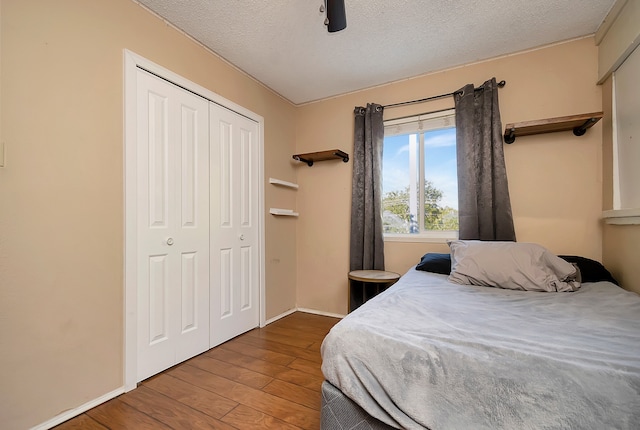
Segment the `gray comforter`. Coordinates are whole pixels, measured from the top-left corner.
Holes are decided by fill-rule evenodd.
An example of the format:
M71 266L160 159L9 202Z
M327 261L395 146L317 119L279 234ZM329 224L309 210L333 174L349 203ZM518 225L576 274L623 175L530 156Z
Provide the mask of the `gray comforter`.
M397 428L442 430L454 429L640 429L640 296L606 282L583 284L579 291L567 293L527 292L449 283L445 276L421 272L411 269L397 284L368 302L334 326L322 345L323 373L328 380L372 416Z

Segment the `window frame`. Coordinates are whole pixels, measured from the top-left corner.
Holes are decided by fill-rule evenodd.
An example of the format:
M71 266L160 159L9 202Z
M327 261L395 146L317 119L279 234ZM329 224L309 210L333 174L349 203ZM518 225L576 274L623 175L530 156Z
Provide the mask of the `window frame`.
M428 113L413 115L384 121L384 138L394 136L412 134L416 134L418 138L416 143L418 160L417 167L418 189L424 189L425 183L425 159L424 132L449 128L455 128L455 109L451 108ZM424 230L424 215L425 197L424 192L417 193L418 219L421 220L419 224L420 233L383 233L384 242L421 242L444 243L449 240L458 240L458 230ZM417 163L410 163L412 167Z

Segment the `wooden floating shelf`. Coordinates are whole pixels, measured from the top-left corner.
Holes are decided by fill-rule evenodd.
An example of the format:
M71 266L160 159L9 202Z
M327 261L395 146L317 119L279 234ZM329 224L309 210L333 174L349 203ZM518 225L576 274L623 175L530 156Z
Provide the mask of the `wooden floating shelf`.
M293 155L293 159L303 162L307 163L308 166L312 166L316 161L322 161L336 159L341 159L345 163L349 161L349 155L343 151L336 149L330 150L310 153L306 153Z
M596 124L603 116L603 112L594 112L585 114L536 120L507 124L505 128L504 137L505 143L510 144L514 142L516 137L523 136L547 133L572 130L576 136L581 136L585 134L587 129Z

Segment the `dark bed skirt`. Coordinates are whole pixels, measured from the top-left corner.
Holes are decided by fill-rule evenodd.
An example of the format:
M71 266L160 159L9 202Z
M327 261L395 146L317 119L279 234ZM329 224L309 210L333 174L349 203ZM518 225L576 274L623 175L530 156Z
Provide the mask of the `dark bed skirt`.
M342 430L346 429L361 430L392 430L395 428L386 424L367 414L362 408L352 401L333 385L324 380L322 387L321 430Z

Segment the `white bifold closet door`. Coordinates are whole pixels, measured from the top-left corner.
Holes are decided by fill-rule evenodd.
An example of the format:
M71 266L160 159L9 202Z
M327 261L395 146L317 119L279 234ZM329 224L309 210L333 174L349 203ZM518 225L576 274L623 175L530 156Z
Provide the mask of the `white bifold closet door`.
M138 294L137 301L138 325L137 382L142 380L208 349L210 344L209 225L209 104L207 100L142 70L137 70L137 157L138 231L137 246Z
M259 146L258 123L221 106L211 102L210 107L211 140L210 151L211 204L210 208L211 230L211 288L210 295L211 327L210 342L212 347L249 330L259 325L259 210Z

